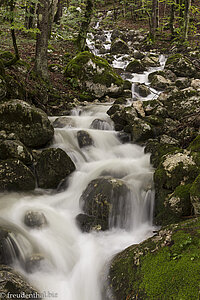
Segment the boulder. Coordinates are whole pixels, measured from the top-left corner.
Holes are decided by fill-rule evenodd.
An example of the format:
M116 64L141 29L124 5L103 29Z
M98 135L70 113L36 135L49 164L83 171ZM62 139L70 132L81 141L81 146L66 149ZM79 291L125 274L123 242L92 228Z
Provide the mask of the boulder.
M13 159L17 159L21 161L25 164L27 165L31 165L33 161L32 155L31 154L25 146L25 145L18 140L1 140L0 138L0 160Z
M151 82L151 87L155 88L157 90L165 90L169 85L170 87L171 81L169 79L165 79L163 76L159 75L154 75L154 76Z
M200 278L199 267L200 263L199 250L199 246L198 242L200 237L199 228L200 220L196 218L177 224L168 226L161 229L157 234L145 241L137 245L133 245L118 254L112 259L109 272L107 279L107 294L112 295L112 299L118 300L127 299L152 299L156 300L165 299L198 299L199 295L199 284Z
M200 215L200 174L199 174L193 183L190 190L190 197L191 201L194 211L195 215Z
M26 272L31 273L33 273L39 270L42 262L44 261L44 257L40 254L34 254L32 255L26 259L25 268Z
M92 146L94 144L93 140L87 131L81 130L77 132L77 136L79 147L81 148L89 146Z
M4 130L9 133L12 132L17 134L19 138L22 143L29 147L39 147L43 146L49 142L53 137L54 131L52 126L46 114L41 110L32 106L25 102L20 100L11 100L0 105L0 130Z
M86 51L79 54L70 61L66 66L64 74L66 78L70 78L70 80L74 80L81 90L89 93L89 95L95 98L101 98L107 95L118 96L122 93L123 87L123 79L116 73L115 73L113 69L105 59L96 56L91 53Z
M151 93L148 87L144 84L136 84L135 87L135 92L136 92L140 95L138 96L145 97L146 97Z
M47 220L44 214L44 213L38 211L34 211L30 210L32 211L28 211L25 213L24 220L25 225L31 228L42 228L46 226L47 224Z
M75 127L75 123L73 119L69 117L63 116L62 117L58 117L53 123L53 127L56 128L72 127Z
M90 128L94 129L103 130L112 130L112 127L111 126L107 121L99 119L95 119L95 121L94 119L90 126Z
M109 229L111 227L116 227L125 228L130 224L127 224L127 215L130 214L130 190L122 180L109 177L101 177L91 181L83 193L80 199L80 203L85 214L95 217L96 220L102 220L105 224L105 229ZM98 223L100 221L94 221Z
M30 285L25 279L10 267L2 265L0 267L1 287L1 295L2 299L9 299L12 295L12 298L15 294L19 299L19 295L23 295L21 297L22 300L24 297L28 297L28 299L33 300L37 298L37 299L41 300L42 298L37 290ZM7 298L6 294L7 295L9 296Z
M113 54L128 54L129 52L129 48L125 41L121 40L123 39L117 38L112 42L110 52Z
M165 65L165 69L168 69L175 73L177 76L182 77L194 77L199 76L198 69L196 69L195 64L189 59L183 55L178 53L170 56L168 58Z
M145 65L139 60L137 59L135 59L131 61L127 66L125 70L126 72L137 73L141 73L145 71L146 69Z
M142 62L147 68L152 67L158 67L160 65L159 60L159 56L155 56L151 55L152 56L145 56L142 60Z
M190 78L184 77L180 77L175 81L175 85L180 89L184 89L189 87L191 83L191 82Z
M35 178L31 170L20 161L16 159L7 159L9 160L0 161L0 191L6 191L4 190L13 191L23 191L34 190L35 188Z
M135 142L139 143L144 142L153 137L153 133L151 125L143 120L139 118L135 117L133 122L131 122L131 124L126 126L124 129L126 132L131 133L133 143L134 142Z
M90 216L86 214L79 214L76 218L77 225L78 225L82 232L100 231L105 231L107 228L106 222L104 220L100 219L98 219L94 216Z
M49 148L44 150L43 150L40 155L36 164L35 169L38 181L38 185L40 188L51 189L55 189L59 185L60 181L64 179L69 175L75 170L75 166L71 159L62 149L58 148L57 149L53 148Z

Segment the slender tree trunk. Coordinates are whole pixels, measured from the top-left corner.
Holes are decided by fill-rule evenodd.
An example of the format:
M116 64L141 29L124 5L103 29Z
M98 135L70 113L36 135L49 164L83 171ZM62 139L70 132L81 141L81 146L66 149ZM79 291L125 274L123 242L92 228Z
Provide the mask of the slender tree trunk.
M185 0L185 8L184 23L184 41L187 41L188 37L189 23L189 15L191 4L191 0Z
M151 17L150 36L153 42L155 41L156 36L156 32L158 21L157 22L158 18L158 0L152 0L152 6Z
M49 26L49 16L50 0L40 0L40 2L38 6L37 17L38 15L37 26L41 33L37 33L36 40L36 46L35 65L35 69L38 75L40 75L43 79L47 80L48 78L48 64L47 51L48 47L49 31L48 32Z
M57 24L61 23L60 22L60 20L63 14L64 0L58 0L57 7L57 11L54 17L54 22Z
M175 11L175 5L173 2L171 5L170 20L169 25L171 33L171 39L174 39L175 35L174 28Z
M52 26L56 12L57 12L57 8L58 0L52 0L50 1L49 12L49 20L48 24L49 24L48 28L49 40L51 36Z
M36 4L34 2L30 2L30 4L28 0L28 2L26 6L26 14L28 14L25 18L25 27L28 29L35 28L35 16L34 18L36 11Z
M85 13L83 22L82 22L81 26L76 42L77 47L79 51L83 51L85 50L86 42L87 35L88 31L92 16L93 8L93 1L91 0L87 0Z
M12 64L19 60L20 58L17 44L16 39L15 31L12 27L11 29L11 33L13 45L15 53L15 57L12 61L12 63L10 62ZM11 19L10 20L11 26L13 25L14 21L14 15L13 17L15 6L15 2L12 0L10 0L9 3L11 15Z

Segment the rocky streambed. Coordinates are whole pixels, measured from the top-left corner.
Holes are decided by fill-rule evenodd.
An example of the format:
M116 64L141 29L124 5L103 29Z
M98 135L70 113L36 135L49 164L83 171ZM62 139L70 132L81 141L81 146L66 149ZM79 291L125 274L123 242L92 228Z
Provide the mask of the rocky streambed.
M80 106L72 110L69 116L53 117L49 119L43 111L19 99L11 99L8 89L9 85L4 66L1 64L0 144L1 236L1 261L2 291L8 298L8 292L25 293L37 292L7 265L14 267L40 292L49 292L59 299L89 300L110 299L198 299L199 289L199 232L200 170L199 142L200 106L200 80L198 52L190 52L187 56L180 54L169 55L166 59L158 53L141 51L137 44L146 38L138 32L99 32L88 44L93 53L88 51L78 54L65 67L64 76L80 89ZM51 296L45 294L46 299Z

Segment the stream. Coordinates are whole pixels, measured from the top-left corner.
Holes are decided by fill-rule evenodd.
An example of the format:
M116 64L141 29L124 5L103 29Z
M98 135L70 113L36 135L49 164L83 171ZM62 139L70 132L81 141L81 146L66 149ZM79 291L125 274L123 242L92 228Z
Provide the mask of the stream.
M131 143L122 144L112 122L106 113L112 103L95 104L75 108L70 115L65 117L69 119L69 124L62 128L55 128L54 142L50 147L61 148L69 155L76 165L76 171L68 178L67 187L57 191L37 189L30 193L5 193L1 195L1 214L3 218L1 222L8 222L19 230L30 239L30 245L21 238L17 242L21 251L21 257L27 257L33 253L41 253L45 258L33 273L27 273L18 262L14 266L36 289L40 291L43 299L55 298L61 300L106 300L102 293L105 277L109 267L109 262L114 255L130 245L138 243L153 235L154 227L152 223L154 200L153 175L154 171L150 163L150 154L144 154L144 148ZM127 226L123 229L117 226L105 231L93 231L89 233L82 233L76 223L76 216L81 212L80 197L90 182L104 173L123 180L131 191L129 196L130 208L125 217ZM28 228L24 223L24 214L30 210L43 212L49 225L39 230ZM142 74L132 74L133 85L132 90L135 95L134 82L140 82L148 84L148 74L156 70L163 68L165 60L164 56L160 56L160 67L150 69ZM93 145L79 149L76 133L80 130L88 131L93 141ZM107 124L106 128L93 129L90 124L97 119L104 120ZM128 62L116 57L113 63L114 67L125 68ZM151 99L156 96L153 90L147 99ZM110 34L106 32L107 40L111 39ZM51 117L52 123L57 117Z

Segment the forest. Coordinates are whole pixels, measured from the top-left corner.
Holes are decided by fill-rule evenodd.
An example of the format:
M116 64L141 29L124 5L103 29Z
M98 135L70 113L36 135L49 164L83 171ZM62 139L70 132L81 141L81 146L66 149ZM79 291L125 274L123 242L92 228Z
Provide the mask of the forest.
M0 299L111 300L139 299L144 300L196 300L200 298L200 100L200 0L0 0Z

